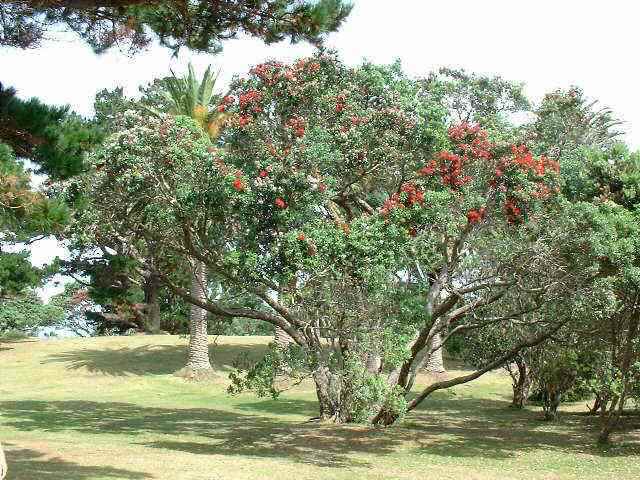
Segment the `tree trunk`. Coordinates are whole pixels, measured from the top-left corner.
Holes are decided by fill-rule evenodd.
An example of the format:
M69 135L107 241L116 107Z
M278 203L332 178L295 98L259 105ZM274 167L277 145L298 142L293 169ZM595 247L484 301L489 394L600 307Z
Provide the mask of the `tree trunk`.
M146 323L145 328L148 332L156 334L160 332L161 328L161 323L159 297L160 281L155 275L151 275L145 280L144 293L144 297L146 317Z
M443 355L442 338L440 333L435 333L428 344L427 348L431 353L427 362L426 369L427 371L435 373L442 373L446 371L444 366Z
M518 376L513 385L513 394L512 405L513 407L523 409L528 400L531 384L530 372L524 360L519 355L514 361L518 369Z
M382 361L381 356L374 352L369 352L366 357L366 371L372 374L376 374L379 373L382 367Z
M191 304L190 311L190 320L189 324L190 332L190 336L188 348L188 358L187 365L175 374L192 379L198 380L207 378L213 375L213 371L210 362L208 348L207 323L207 311L198 306ZM207 298L206 290L207 282L207 277L206 266L201 262L196 262L192 278L191 295L204 302Z
M321 420L330 421L337 423L345 423L350 420L348 409L342 397L342 387L340 379L337 375L331 373L326 365L317 368L313 374L319 406L319 415Z
M601 429L597 440L599 444L607 444L611 433L617 424L619 418L617 415L618 409L616 408L619 401L619 397L614 397L612 400L609 408L602 408L601 415Z
M6 477L8 468L7 465L6 459L1 443L0 445L0 480L2 480Z
M274 340L278 347L284 349L288 347L293 340L281 327L275 327Z
M545 420L552 421L557 420L558 416L558 408L560 404L561 398L561 392L557 389L548 389L543 394L543 406L544 416Z

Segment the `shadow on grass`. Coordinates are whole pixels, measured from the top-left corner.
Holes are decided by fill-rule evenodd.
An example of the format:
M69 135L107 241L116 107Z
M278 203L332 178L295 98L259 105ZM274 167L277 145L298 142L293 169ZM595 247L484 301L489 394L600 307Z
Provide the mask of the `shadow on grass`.
M6 480L23 480L27 479L50 480L91 480L97 478L125 480L133 480L153 478L152 476L144 473L117 468L101 466L85 466L55 458L50 458L43 453L32 449L12 448L10 444L6 444L8 448L6 453L9 469L9 473Z
M299 415L311 418L318 415L318 402L299 399L280 398L276 400L270 399L252 402L248 402L244 401L235 405L234 408L252 413L275 415Z
M13 338L9 338L0 336L0 351L11 350L15 348L12 344L32 343L36 343L39 341L30 337Z
M0 410L3 414L3 424L21 431L50 432L76 432L90 434L116 434L134 437L141 435L157 435L158 439L139 444L149 447L198 454L274 458L287 458L297 462L329 467L366 466L367 462L351 457L353 453L391 454L402 439L395 435L358 426L350 427L339 427L309 423L284 422L280 419L211 409L173 409L144 407L127 403L76 401L14 401L0 403Z
M187 358L186 345L161 345L150 344L137 347L131 347L95 349L78 349L51 355L47 358L46 363L64 363L68 369L79 369L83 368L90 372L113 376L134 375L162 375L171 374L184 367ZM219 371L227 371L231 369L236 359L245 355L255 359L263 355L266 348L259 345L211 345L210 350L210 356L214 370Z
M145 407L126 403L75 401L9 401L0 403L6 425L22 431L61 432L69 431L90 434L116 434L130 436L147 435L141 446L205 455L220 455L286 459L301 463L337 468L370 465L366 455L376 457L397 454L398 448L416 453L446 457L508 459L524 453L551 449L571 455L588 453L599 456L640 456L640 443L628 442L614 449L601 449L594 445L594 436L584 416L565 413L557 423L542 422L537 411L508 409L508 402L492 400L439 398L428 404L429 411L421 410L414 412L399 426L383 429L360 426L342 426L288 421L278 417L240 413L207 408L174 409ZM264 401L245 405L246 410L274 413L284 413L276 402ZM293 400L286 405L292 413L317 411L315 401Z

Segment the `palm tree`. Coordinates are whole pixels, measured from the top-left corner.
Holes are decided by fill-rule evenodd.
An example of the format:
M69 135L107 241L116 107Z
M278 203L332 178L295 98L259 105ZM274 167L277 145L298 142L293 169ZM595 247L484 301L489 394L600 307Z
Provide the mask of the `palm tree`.
M221 130L227 118L227 114L218 112L216 108L222 98L214 93L214 89L217 75L213 74L209 65L200 81L196 76L193 67L190 63L187 74L181 78L172 73L172 77L167 78L164 84L164 94L168 107L167 113L174 115L182 115L191 117L199 124L205 134L216 144ZM176 374L196 379L210 375L212 370L208 352L207 321L207 312L198 306L191 304L189 324L190 335L187 365ZM201 261L193 260L191 267L192 278L191 287L191 295L206 302L208 277L206 265Z

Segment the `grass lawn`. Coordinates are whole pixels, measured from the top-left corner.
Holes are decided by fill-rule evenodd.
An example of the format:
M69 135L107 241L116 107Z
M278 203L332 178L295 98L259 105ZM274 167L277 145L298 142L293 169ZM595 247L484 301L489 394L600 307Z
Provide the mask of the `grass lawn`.
M615 433L612 447L600 448L594 445L595 420L580 413L584 404L565 406L559 423L543 423L537 406L519 412L509 408L510 382L499 372L488 374L477 381L435 394L419 411L409 414L401 425L384 429L356 426L322 425L304 422L318 413L312 384L302 385L282 396L281 400L259 399L249 394L233 397L226 394L227 373L238 354L260 355L268 339L257 337L222 337L211 350L220 379L206 384L191 383L170 375L184 364L186 339L170 336L138 336L6 343L0 344L0 440L5 446L10 470L9 479L30 480L175 479L179 480L302 479L616 479L640 479L640 417L627 417L624 431ZM430 381L426 375L419 383Z

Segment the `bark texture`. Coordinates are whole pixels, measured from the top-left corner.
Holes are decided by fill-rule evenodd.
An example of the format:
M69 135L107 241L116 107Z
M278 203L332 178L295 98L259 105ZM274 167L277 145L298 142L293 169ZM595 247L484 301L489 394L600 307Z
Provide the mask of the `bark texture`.
M144 296L146 319L145 330L151 333L156 334L160 332L161 328L161 323L159 297L160 283L159 279L156 275L151 275L145 279L144 292Z
M188 357L187 364L183 369L175 374L197 380L211 376L213 373L209 357L207 329L207 311L196 305L191 305L190 310L190 323L189 321L190 335L188 349ZM206 266L202 262L197 262L194 267L191 290L191 295L202 302L206 302L207 298L206 292L207 278Z
M431 351L426 366L426 370L430 372L437 373L442 373L446 371L444 366L443 353L442 342L442 338L440 333L435 333L432 338L427 347L428 351Z
M320 366L313 374L319 406L321 420L330 421L337 423L347 423L350 419L345 403L342 398L342 385L338 376L330 372L329 368L325 366Z
M289 345L293 340L281 327L275 327L274 339L275 343L281 348L285 348L289 346Z
M512 406L516 408L524 408L528 400L532 383L530 371L525 361L519 356L513 359L518 371L517 377L513 379L513 393Z

